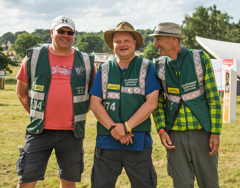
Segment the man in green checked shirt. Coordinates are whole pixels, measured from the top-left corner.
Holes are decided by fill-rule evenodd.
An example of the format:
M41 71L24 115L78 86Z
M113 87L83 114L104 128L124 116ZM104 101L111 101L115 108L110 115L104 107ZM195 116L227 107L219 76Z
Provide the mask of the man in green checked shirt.
M154 36L155 41L154 46L158 48L161 56L156 62L157 75L161 82L164 92L160 94L159 99L158 107L153 113L156 128L160 136L161 142L167 150L167 164L168 174L173 178L173 184L175 188L190 188L194 187L194 183L195 177L200 188L214 188L219 187L218 182L218 152L220 141L220 136L222 125L221 104L210 59L206 53L200 50L192 50L181 46L180 40L183 36L179 25L169 22L165 22L157 25L155 32L149 36Z

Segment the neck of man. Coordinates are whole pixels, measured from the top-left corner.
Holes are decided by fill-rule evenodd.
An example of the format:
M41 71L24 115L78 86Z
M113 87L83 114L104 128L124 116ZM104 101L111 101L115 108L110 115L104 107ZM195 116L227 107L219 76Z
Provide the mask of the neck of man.
M60 49L55 46L52 44L49 46L49 49L54 55L65 56L71 55L74 51L74 49L72 48L64 49Z
M182 48L180 44L178 45L177 46L173 48L171 55L168 56L173 60L176 60L178 56L179 53L181 52Z
M124 68L128 68L129 65L136 55L134 54L135 55L130 58L125 59L123 58L119 59L121 58L117 57L116 62L118 63L119 67Z

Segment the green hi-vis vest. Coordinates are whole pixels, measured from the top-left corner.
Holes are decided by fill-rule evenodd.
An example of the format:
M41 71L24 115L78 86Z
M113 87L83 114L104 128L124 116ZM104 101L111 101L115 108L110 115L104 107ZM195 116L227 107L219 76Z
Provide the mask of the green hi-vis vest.
M164 92L166 99L166 103L164 107L166 130L169 131L172 127L176 119L183 102L187 106L198 120L204 129L208 132L210 131L211 123L209 110L204 87L204 80L205 70L200 55L202 51L188 49L187 53L183 62L180 76L178 77L168 61L167 57L160 58L157 63L156 61L157 76L161 81Z
M43 131L44 125L44 119L48 93L51 80L51 70L50 66L49 57L48 47L41 48L36 48L27 50L27 54L28 58L27 63L28 89L30 105L30 123L27 127L28 131L35 134L39 134ZM73 116L74 133L77 138L84 136L86 115L89 105L89 87L92 82L92 80L94 69L94 57L84 53L75 50L74 59L71 75L70 82L72 91L73 99L73 110L74 118Z
M117 63L113 59L101 65L99 70L101 74L102 87L103 99L102 101L105 108L109 115L115 123L122 123L128 121L135 113L141 106L146 100L145 91L146 78L151 62L138 56L136 56L129 65L129 66L123 76ZM136 131L151 132L151 122L150 117L133 129L132 131ZM97 122L97 135L110 135L109 131L99 122Z

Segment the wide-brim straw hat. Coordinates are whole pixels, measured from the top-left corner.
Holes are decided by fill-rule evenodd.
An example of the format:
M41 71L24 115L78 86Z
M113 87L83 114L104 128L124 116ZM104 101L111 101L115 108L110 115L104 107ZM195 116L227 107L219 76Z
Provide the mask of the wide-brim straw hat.
M177 24L170 22L161 22L163 23L159 23L154 31L154 33L149 35L150 36L166 36L173 37L182 38L185 36L181 34L181 27Z
M120 23L116 26L115 30L109 30L105 31L104 35L104 39L107 45L112 49L113 49L113 36L115 32L126 32L131 33L136 41L136 46L135 50L139 49L141 47L143 40L142 36L139 32L134 30L134 27L129 23L124 21Z

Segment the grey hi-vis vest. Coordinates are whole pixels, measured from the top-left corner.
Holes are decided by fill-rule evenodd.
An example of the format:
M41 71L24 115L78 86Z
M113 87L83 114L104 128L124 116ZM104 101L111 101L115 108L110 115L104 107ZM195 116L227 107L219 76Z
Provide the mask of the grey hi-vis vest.
M182 63L181 73L178 77L168 61L167 63L167 58L165 57L160 58L156 65L157 72L157 76L161 81L164 92L166 99L166 103L164 107L165 115L166 130L169 131L172 127L176 119L182 104L184 103L191 111L205 130L209 133L211 126L210 115L208 107L207 100L205 94L204 82L205 68L200 56L203 51L195 50L191 50L187 49L186 55Z
M27 51L28 55L27 65L28 87L29 98L30 104L30 123L27 127L28 131L35 134L39 134L43 131L44 125L44 119L48 93L51 80L51 70L50 66L49 57L48 47L44 47L42 48L37 48L31 49ZM88 111L89 103L89 86L91 86L94 69L94 57L85 53L75 50L73 66L72 68L70 82L72 91L73 103L73 112L74 116L73 119L74 135L78 138L84 136L85 128L86 115Z
M104 106L109 115L115 123L122 123L128 121L141 106L146 100L145 90L147 73L149 69L151 62L138 56L136 56L132 61L123 76L117 63L113 60L105 63L100 66L100 70L102 83L103 103ZM151 132L151 121L149 117L146 120L133 129L133 131ZM99 122L97 124L97 131L98 135L110 135L109 131Z

